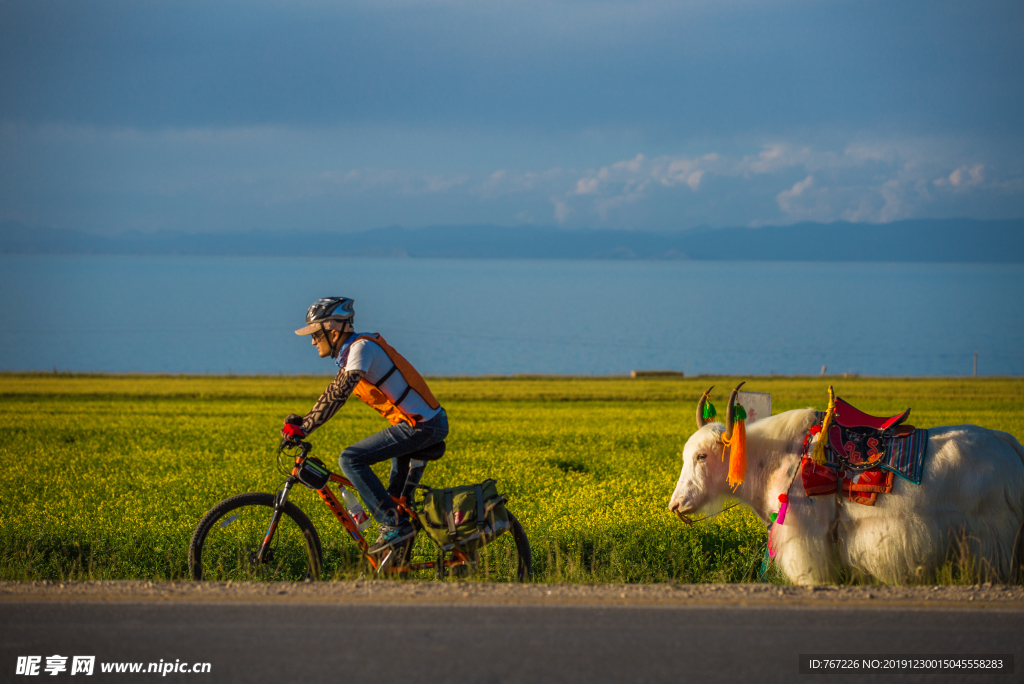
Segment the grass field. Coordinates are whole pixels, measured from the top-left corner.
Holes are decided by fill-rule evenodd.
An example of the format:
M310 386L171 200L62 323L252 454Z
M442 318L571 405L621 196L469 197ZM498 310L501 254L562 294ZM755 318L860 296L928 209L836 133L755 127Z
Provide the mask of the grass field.
M4 465L0 477L0 579L134 578L173 579L185 578L188 540L200 516L220 499L245 491L276 491L282 480L273 460L282 418L290 412L305 413L330 379L326 377L77 376L42 374L0 374L0 452ZM701 391L715 383L713 398L721 407L734 378L653 379L544 377L514 378L430 379L432 389L448 410L451 426L448 455L428 468L424 483L443 487L495 477L532 540L536 580L582 582L749 581L765 543L765 529L753 514L741 507L689 529L667 512L667 502L679 473L681 448L694 429L694 408ZM824 408L830 381L839 395L866 411L889 415L912 406L912 422L921 427L973 422L1024 437L1024 379L766 378L748 379L747 389L772 392L774 412L809 406ZM352 545L314 493L303 489L291 498L312 517L324 541L328 577L354 577L364 570ZM337 470L336 454L345 446L386 426L379 416L355 400L311 438L317 455Z

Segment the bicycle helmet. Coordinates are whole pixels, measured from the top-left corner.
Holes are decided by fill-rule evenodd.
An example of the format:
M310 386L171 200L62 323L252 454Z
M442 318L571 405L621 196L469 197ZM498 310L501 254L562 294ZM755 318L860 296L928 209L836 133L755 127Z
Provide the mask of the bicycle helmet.
M346 297L326 297L318 300L311 305L306 314L306 326L295 331L296 335L310 335L319 331L328 330L349 331L353 329L354 313L354 301Z

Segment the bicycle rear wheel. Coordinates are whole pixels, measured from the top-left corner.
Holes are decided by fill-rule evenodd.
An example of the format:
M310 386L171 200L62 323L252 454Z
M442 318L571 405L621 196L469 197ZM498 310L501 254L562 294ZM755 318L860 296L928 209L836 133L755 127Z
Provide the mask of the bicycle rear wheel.
M247 493L228 498L213 507L197 525L189 549L189 565L192 578L196 580L249 580L296 581L319 579L322 560L322 549L319 537L311 521L295 504L288 502L285 506L266 556L262 562L256 561L256 556L270 525L274 511L275 496L268 493Z
M445 567L443 561L454 559L454 554L439 554L436 575L440 580L447 576L456 577L477 577L481 579L495 581L522 582L529 581L532 565L532 553L527 536L521 525L512 513L508 513L510 528L509 534L504 534L471 554L471 561L468 565Z

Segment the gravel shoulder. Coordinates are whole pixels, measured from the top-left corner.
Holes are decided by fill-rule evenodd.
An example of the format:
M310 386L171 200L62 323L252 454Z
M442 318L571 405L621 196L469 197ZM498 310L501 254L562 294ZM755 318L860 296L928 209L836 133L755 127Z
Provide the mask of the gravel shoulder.
M991 585L886 587L880 586L828 586L800 587L759 584L671 584L637 585L505 584L471 582L391 581L356 581L310 583L93 581L79 582L0 582L0 602L106 602L151 603L172 602L195 603L257 603L280 602L330 604L404 603L444 605L518 605L656 607L672 608L726 606L827 609L839 606L851 608L1000 610L1024 612L1024 586Z

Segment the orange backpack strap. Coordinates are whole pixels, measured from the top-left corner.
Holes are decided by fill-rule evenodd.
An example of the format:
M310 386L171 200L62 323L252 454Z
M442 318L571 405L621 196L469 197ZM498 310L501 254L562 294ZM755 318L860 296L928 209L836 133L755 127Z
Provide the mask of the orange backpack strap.
M371 383L364 378L358 384L353 392L355 396L379 413L393 424L404 422L415 428L417 420L401 408L401 404L411 390L415 390L431 408L436 409L441 406L429 389L422 377L409 362L385 342L381 335L363 335L352 340L352 344L361 339L371 340L385 351L394 365L377 383ZM396 370L401 373L407 384L405 392L393 402L384 394L380 387Z
M401 355L378 334L376 337L366 336L379 345L387 354L395 366L402 375L409 387L417 392L432 409L438 409L440 404L434 396L420 373ZM396 403L400 404L405 397L404 393L403 396L397 399Z

